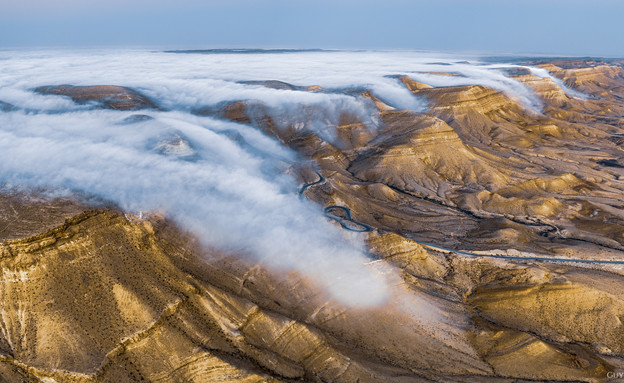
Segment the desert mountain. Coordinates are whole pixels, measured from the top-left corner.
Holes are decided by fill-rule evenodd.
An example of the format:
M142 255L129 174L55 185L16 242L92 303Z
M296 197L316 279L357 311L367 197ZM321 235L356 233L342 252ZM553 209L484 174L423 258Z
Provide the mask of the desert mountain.
M515 72L509 76L530 88L543 104L536 110L501 90L481 85L433 86L400 74L394 78L412 95L428 102L425 110L405 110L369 89L349 91L367 113L331 109L326 105L300 103L285 109L259 99L229 101L192 108L193 117L233 122L262 132L297 153L297 164L283 162L285 171L299 179L301 199L308 199L326 212L327 219L348 237L364 242L367 269L387 276L392 283L390 298L380 305L366 306L350 305L335 298L304 272L281 270L244 254L203 245L195 234L157 210L136 215L108 201L86 195L52 196L44 190L3 189L0 199L0 380L10 382L241 382L432 382L606 381L607 373L624 370L624 277L621 270L624 263L624 70L620 64L589 61L534 62L553 78ZM124 114L123 127L129 131L157 123L156 104L146 95L125 86L60 86L37 87L36 92L114 110L141 110L142 115ZM150 153L192 163L200 157L190 137L173 127L149 146ZM242 83L279 92L341 93L345 91L305 84L255 80ZM229 129L222 134L239 145L259 150L240 133ZM1 102L0 113L20 113Z

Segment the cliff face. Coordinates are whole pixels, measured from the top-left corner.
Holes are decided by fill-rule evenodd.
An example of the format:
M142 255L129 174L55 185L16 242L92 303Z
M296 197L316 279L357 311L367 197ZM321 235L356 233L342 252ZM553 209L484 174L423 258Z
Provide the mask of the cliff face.
M137 381L188 382L225 381L422 382L604 381L608 372L623 370L624 342L624 282L620 265L577 261L621 261L624 244L624 165L622 157L624 78L618 65L542 63L551 74L588 97L584 99L565 92L554 80L521 73L513 77L532 88L544 104L543 113L534 113L501 92L482 86L434 87L402 77L406 89L430 102L427 111L398 110L367 90L358 97L375 113L369 122L360 114L333 114L314 104L283 111L255 99L196 108L193 113L252 125L316 163L289 168L305 186L301 195L326 208L336 224L359 231L371 261L365 266L392 278L391 299L379 306L363 307L340 304L303 273L278 271L245 255L200 246L197 239L157 213L136 217L103 202L74 198L51 198L43 193L2 190L0 205L0 381L125 382ZM79 102L97 101L105 108L156 108L147 98L125 87L42 87L41 92L67 95ZM325 91L319 87L297 86L275 81L255 81L251 83L279 90ZM186 153L187 139L178 136L161 149ZM317 130L319 120L337 133L328 137ZM575 262L553 262L554 256ZM245 140L231 132L233 140Z
M286 381L302 379L320 381L459 381L501 376L547 379L589 379L603 375L614 367L599 354L614 355L621 353L618 316L623 314L620 279L594 272L594 279L577 270L549 270L548 266L514 265L510 263L450 257L429 250L397 234L370 234L370 249L391 264L404 270L404 284L393 301L379 308L359 309L329 301L300 275L284 277L233 256L199 250L189 237L158 217L134 223L115 211L86 211L53 230L25 239L5 242L1 247L2 337L2 376L9 381L49 378L59 381L133 381L141 379L171 381ZM600 325L595 323L597 312L601 313ZM417 312L405 311L410 303Z

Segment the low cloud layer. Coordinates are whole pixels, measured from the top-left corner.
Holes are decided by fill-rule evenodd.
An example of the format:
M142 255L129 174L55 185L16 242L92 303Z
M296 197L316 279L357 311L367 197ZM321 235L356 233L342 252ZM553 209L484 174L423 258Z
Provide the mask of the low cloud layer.
M124 209L134 212L147 211L161 211L195 234L205 245L252 256L274 268L299 271L323 283L336 298L345 302L361 304L381 303L386 293L384 282L364 266L365 259L361 247L345 239L340 229L330 225L315 206L298 198L297 185L293 179L283 174L284 159L294 159L295 155L251 128L208 118L197 118L176 112L155 113L156 119L132 124L119 123L125 114L112 111L81 111L58 114L29 115L22 111L0 114L0 162L0 177L7 188L52 187L56 193L82 191L114 201ZM159 143L166 143L171 136L187 139L197 156L191 161L177 157L174 150L167 153L157 150ZM234 129L258 151L242 147L227 136Z
M35 97L28 91L37 86L60 84L84 85L111 84L129 86L143 91L166 108L186 110L229 100L260 99L271 105L302 102L334 104L338 99L345 103L354 102L353 98L344 95L270 89L257 85L240 84L239 81L278 80L301 86L317 85L329 90L338 90L367 88L395 107L422 110L427 109L427 101L414 96L392 76L406 74L417 80L436 86L448 86L478 84L492 87L514 97L530 108L539 108L541 102L529 88L504 74L505 67L512 68L516 65L485 65L478 57L418 52L308 52L273 54L182 54L134 50L90 50L86 51L42 51L0 52L2 63L0 70L0 100L25 106L46 109L67 107L67 101L61 98ZM431 72L453 72L461 76L436 75ZM541 76L548 75L535 68L534 73Z
M341 109L354 112L366 119L370 107L359 98L342 94L279 90L238 82L252 80L279 80L302 86L319 85L326 89L370 89L387 102L399 108L426 110L426 102L415 97L391 75L406 74L433 85L454 85L478 83L504 91L532 107L538 106L535 96L524 86L495 69L457 62L460 58L410 53L386 53L312 52L269 55L221 55L175 54L128 50L117 52L106 51L70 52L0 52L0 100L16 105L17 110L0 113L0 185L11 188L48 188L57 193L81 192L113 201L127 211L161 211L197 235L204 244L246 254L275 268L299 271L319 281L338 299L347 303L369 305L383 302L389 294L385 280L363 264L368 261L361 239L329 223L318 206L298 198L296 181L283 170L297 160L297 155L252 127L190 114L194 108L213 105L223 101L257 99L274 108L286 108L302 103L318 105L337 115ZM32 91L35 87L54 84L128 86L143 92L167 111L150 111L151 120L123 122L133 113L95 109L89 105L79 105L64 97L39 95ZM459 72L459 77L438 76L425 73L440 70ZM232 139L232 132L241 139Z

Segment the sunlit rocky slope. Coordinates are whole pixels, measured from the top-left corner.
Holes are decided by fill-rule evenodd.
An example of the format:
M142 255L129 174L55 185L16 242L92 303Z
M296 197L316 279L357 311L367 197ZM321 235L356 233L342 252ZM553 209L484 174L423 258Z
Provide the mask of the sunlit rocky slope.
M427 104L425 110L402 109L368 89L327 90L314 84L289 84L277 81L248 81L255 86L307 92L346 92L369 106L370 115L342 110L331 115L322 106L301 104L294 109L281 109L259 98L197 106L189 111L197 116L216 118L253 126L299 154L296 164L284 162L282 172L298 178L302 199L311 199L347 237L364 240L368 269L389 276L392 296L377 305L352 305L335 298L304 272L276 268L240 253L203 245L196 235L161 212L127 212L108 200L83 195L54 197L42 190L2 189L0 209L0 381L13 382L296 382L440 382L605 381L615 372L624 371L624 150L624 62L592 60L530 61L554 77L540 77L523 69L509 70L507 76L531 88L543 105L535 111L513 96L484 85L433 86L398 73L395 80ZM137 124L150 124L154 113L167 109L137 90L116 86L49 86L33 90L98 108L118 110L129 132ZM154 145L156 152L193 162L193 144L188 137L176 132ZM225 132L231 140L255 149L240 133ZM0 113L18 113L18 107L0 102ZM318 133L319 120L332 128L336 135Z

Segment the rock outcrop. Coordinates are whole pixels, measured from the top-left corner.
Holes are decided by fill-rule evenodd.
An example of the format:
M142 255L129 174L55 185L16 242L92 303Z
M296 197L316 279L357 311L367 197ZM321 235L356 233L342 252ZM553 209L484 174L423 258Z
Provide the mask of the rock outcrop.
M57 86L43 86L35 89L36 92L47 95L57 95L70 97L74 101L81 104L93 102L106 108L120 110L158 109L150 99L136 91L127 87L105 85L87 86L55 85Z
M155 211L138 217L90 196L52 197L44 191L0 190L0 380L10 382L207 382L431 382L606 381L609 372L624 371L624 279L620 265L590 261L624 260L624 163L621 156L624 139L624 76L618 63L578 61L539 62L542 68L588 98L574 96L555 81L518 70L509 75L534 90L544 110L533 112L509 96L485 86L434 87L401 76L406 89L429 102L427 111L399 110L385 103L370 90L357 95L375 113L371 119L345 111L335 113L320 105L296 105L290 109L270 107L260 100L234 101L195 109L195 114L253 126L297 152L304 161L289 168L302 182L301 196L329 209L336 225L348 218L365 244L367 267L391 279L391 298L380 306L362 307L340 304L303 273L279 271L244 255L200 246L198 240ZM57 86L37 88L38 93L69 96L78 103L94 102L103 107L122 110L157 108L153 102L131 89L112 86L79 87ZM148 149L179 160L196 160L191 139L174 130ZM282 91L315 91L320 90L276 81L245 82ZM129 128L156 122L148 115L133 115L120 122ZM234 130L219 132L244 146L244 138Z

